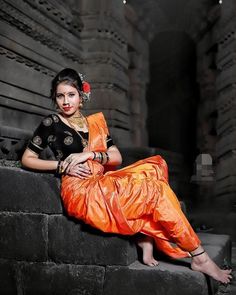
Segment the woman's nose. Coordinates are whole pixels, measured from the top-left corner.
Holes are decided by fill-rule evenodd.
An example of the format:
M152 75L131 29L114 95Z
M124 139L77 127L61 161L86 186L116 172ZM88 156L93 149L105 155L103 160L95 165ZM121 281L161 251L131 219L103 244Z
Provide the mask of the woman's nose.
M65 94L63 104L65 105L69 103L68 98Z

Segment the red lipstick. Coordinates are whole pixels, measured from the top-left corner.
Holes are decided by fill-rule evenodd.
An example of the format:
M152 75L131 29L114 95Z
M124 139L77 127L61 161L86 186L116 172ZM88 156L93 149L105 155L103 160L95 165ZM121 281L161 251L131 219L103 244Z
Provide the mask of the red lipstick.
M71 110L72 107L65 106L66 107L63 107L64 112L65 111L67 111Z

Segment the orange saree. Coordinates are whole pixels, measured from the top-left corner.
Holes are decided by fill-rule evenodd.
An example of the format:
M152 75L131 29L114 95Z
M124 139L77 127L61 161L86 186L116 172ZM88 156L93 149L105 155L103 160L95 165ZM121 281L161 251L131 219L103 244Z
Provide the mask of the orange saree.
M104 167L96 161L87 161L93 174L87 179L80 179L76 177L66 176L62 177L61 192L63 202L68 214L82 220L86 223L105 232L116 233L126 235L132 235L139 232L154 238L156 247L171 257L178 258L189 256L188 252L195 250L200 244L199 240L182 211L178 200L168 184L168 172L166 162L159 156L154 156L139 161L124 168L114 171L104 172ZM108 131L105 119L102 113L98 113L87 117L89 129L89 140L88 149L92 151L106 151L106 139Z

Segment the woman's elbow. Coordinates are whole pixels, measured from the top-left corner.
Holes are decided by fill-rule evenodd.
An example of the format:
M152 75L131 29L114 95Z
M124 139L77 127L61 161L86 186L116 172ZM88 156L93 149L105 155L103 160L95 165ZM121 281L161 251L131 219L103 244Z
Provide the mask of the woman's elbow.
M35 161L33 160L37 158L36 156L32 155L30 151L26 150L23 155L21 159L21 163L23 167L30 168L32 168L32 162Z
M22 166L28 168L28 159L23 153L22 159L21 157L21 162Z
M121 165L123 160L121 155L119 151L119 153L117 158L117 162L116 165Z

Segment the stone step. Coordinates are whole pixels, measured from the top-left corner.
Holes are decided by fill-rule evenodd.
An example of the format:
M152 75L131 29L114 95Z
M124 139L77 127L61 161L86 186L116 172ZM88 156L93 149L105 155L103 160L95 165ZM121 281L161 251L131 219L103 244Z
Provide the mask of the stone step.
M193 271L190 268L190 259L182 259L180 260L160 260L158 266L154 267L149 267L144 265L137 261L128 266L107 266L104 288L104 295L128 295L132 294L139 295L151 295L155 294L160 295L203 295L216 294L219 284L208 277L199 272ZM223 265L226 261L230 262L231 243L228 235L199 234L205 249L213 260L219 265Z
M63 263L83 265L128 265L137 259L137 254L136 247L130 237L111 234L105 234L84 224L78 220L68 217L63 210L60 198L59 186L56 179L51 175L44 173L36 173L25 171L19 168L11 167L0 167L0 233L0 259L14 259L18 261L31 261L46 262L49 260L58 263Z
M18 168L0 167L0 189L1 193L0 202L0 279L5 283L0 286L0 294L40 294L44 295L53 294L124 295L128 294L143 295L179 295L213 295L216 290L217 286L200 273L192 271L189 267L189 260L168 261L162 259L158 267L150 268L137 261L137 254L136 247L131 238L117 235L104 234L85 225L79 221L66 217L62 207L58 184L52 175L28 172ZM231 245L229 236L203 233L199 233L200 238L209 254L220 266L225 260L230 261L231 253Z
M71 294L106 295L191 295L211 295L216 294L218 285L201 273L190 270L190 259L174 260L165 260L162 258L158 267L148 267L137 261L134 262L128 266L110 265L96 266L98 265L81 265L47 262L31 262L0 259L0 275L1 279L0 294L5 295L9 294L14 295L22 294L29 295L33 294L48 295L53 294L58 295ZM230 260L231 245L229 237L224 235L200 234L204 247L211 257L219 264L223 264L224 260ZM234 295L234 293L217 293L217 295L222 294Z

